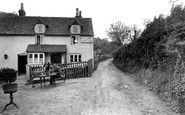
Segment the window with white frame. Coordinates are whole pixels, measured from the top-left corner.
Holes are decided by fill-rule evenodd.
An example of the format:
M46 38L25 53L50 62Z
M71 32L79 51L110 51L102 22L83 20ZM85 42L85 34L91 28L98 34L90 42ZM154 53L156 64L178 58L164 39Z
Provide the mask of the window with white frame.
M36 44L41 44L42 42L43 35L36 35Z
M73 55L70 55L70 62L74 62L73 59Z
M71 39L71 44L77 44L79 42L80 38L80 36L76 36L75 35L71 36L72 41Z
M44 62L43 59L43 54L39 54L39 63L43 63Z
M29 53L28 56L28 63L32 64L43 63L44 63L44 53Z
M78 25L72 25L70 29L71 34L80 34L81 32L81 27Z
M76 55L74 55L74 62L78 62L78 56Z
M82 61L81 58L82 57L81 54L70 54L70 62L81 62Z
M82 62L81 57L81 55L78 55L78 58L79 62Z
M35 34L36 33L42 34L45 33L46 29L46 28L44 24L36 24L34 30L35 30Z
M31 63L33 63L33 54L29 54L28 58L28 62Z
M38 63L39 62L38 58L38 54L34 54L34 63Z

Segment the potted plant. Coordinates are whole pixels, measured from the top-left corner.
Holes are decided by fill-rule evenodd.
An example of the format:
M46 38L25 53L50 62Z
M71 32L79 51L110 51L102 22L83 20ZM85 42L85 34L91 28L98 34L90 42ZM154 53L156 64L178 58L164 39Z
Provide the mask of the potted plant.
M9 68L1 68L0 71L0 81L3 81L4 82L3 89L4 93L7 94L5 93L16 92L17 90L17 84L15 83L11 83L15 81L17 77L16 76L17 72L13 69Z
M18 109L17 105L14 103L13 97L13 93L17 92L17 83L11 83L15 81L17 77L16 76L17 72L13 69L9 68L1 68L0 71L0 81L3 81L4 82L3 89L4 93L6 94L10 94L10 101L9 103L5 105L4 109L5 111L6 107L12 104Z

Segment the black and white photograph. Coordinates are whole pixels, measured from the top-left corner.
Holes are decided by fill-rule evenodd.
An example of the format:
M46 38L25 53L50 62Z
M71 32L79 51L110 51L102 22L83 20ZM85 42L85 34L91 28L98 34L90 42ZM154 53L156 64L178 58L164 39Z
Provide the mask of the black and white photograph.
M185 115L185 0L0 0L0 115Z

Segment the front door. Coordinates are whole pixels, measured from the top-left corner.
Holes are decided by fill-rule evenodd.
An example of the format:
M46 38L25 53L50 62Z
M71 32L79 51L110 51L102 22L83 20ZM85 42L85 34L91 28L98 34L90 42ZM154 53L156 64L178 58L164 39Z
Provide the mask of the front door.
M23 55L18 55L18 73L21 74L26 74L26 68L27 60L27 56Z
M52 54L51 57L51 62L54 63L61 63L61 54L57 53L56 54Z

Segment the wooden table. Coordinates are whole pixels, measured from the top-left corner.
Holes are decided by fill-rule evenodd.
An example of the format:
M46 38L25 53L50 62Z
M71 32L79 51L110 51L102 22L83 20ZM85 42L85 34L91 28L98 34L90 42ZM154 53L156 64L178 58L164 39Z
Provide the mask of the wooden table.
M53 73L48 73L50 74L44 74L37 76L40 78L41 84L41 90L42 88L42 80L44 83L44 88L45 86L45 79L46 77L50 77L50 79L52 79L51 83L52 81L52 86L55 86L52 76L53 77L57 74Z

